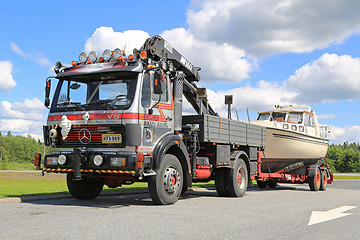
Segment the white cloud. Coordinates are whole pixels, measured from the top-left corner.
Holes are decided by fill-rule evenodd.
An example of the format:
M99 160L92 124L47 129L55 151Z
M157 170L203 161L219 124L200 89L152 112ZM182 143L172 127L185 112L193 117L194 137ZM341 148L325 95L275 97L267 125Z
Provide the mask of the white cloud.
M17 85L16 81L13 79L12 72L13 65L12 64L10 61L0 61L0 90L3 91L9 91Z
M309 104L314 103L318 103L343 99L360 99L360 83L359 79L360 73L360 58L353 58L348 55L339 56L335 54L330 54L326 53L316 60L305 65L296 71L294 75L290 76L288 80L284 84L287 88L292 89L298 92L297 100Z
M245 49L246 52L254 56L263 56L285 52L294 52L299 53L312 51L315 49L328 47L331 43L337 43L341 42L352 34L360 32L360 16L358 13L360 6L360 1L326 0L266 0L262 1L250 0L235 1L235 0L209 0L205 1L194 1L192 6L189 9L187 22L189 26L189 31L198 39L209 41L215 41L220 44L227 43L235 47Z
M5 132L11 131L14 135L18 133L21 133L21 135L30 133L34 134L41 135L43 123L42 121L38 121L21 119L0 119L0 131Z
M125 54L132 54L134 48L140 48L147 38L149 38L149 34L143 31L139 30L130 30L122 32L115 32L112 27L98 27L95 31L91 37L86 40L84 51L88 53L93 50L99 55L101 55L105 49L113 50L116 48L124 49L126 45Z
M342 143L346 141L351 142L360 142L360 126L355 126L357 125L353 126L349 126L342 128L334 126L330 126L330 133L329 138L332 142L337 143Z
M218 44L214 42L196 39L193 34L183 28L178 28L176 29L166 31L161 34L164 38L167 41L193 64L202 67L202 69L200 73L202 78L201 83L206 84L212 83L218 81L225 83L238 83L245 79L249 78L249 72L250 72L257 68L256 63L250 61L246 58L244 50L232 46L226 43Z
M6 132L10 131L14 134L26 135L30 133L35 139L42 139L42 126L44 123L43 113L44 107L42 101L36 98L31 99L25 99L24 102L17 102L11 103L7 101L0 101L0 131Z
M21 102L17 102L11 103L7 101L1 101L0 104L0 119L11 119L34 120L42 120L43 116L42 114L44 109L44 105L43 105L42 101L37 98L29 99L26 98L21 104Z
M317 115L318 119L332 119L337 118L337 116L333 114L320 114L322 115Z
M25 58L26 56L26 54L22 51L18 45L12 42L10 44L11 49L16 53Z
M41 53L32 54L28 54L23 51L18 45L12 42L10 44L11 49L16 53L23 57L23 58L30 59L36 62L42 66L48 66L52 65L52 64L48 58L43 57Z
M260 81L256 87L247 86L233 89L229 90L224 90L214 91L208 88L207 90L208 100L211 106L219 115L223 117L227 117L227 107L224 102L225 102L225 95L233 95L233 107L236 107L237 111L245 111L249 107L253 110L265 110L272 109L276 105L282 105L297 104L293 100L297 93L290 91L282 86L269 82L264 81ZM186 112L191 112L192 108L190 104L188 104L186 100L183 100L184 104L183 107ZM235 119L235 116L232 117Z

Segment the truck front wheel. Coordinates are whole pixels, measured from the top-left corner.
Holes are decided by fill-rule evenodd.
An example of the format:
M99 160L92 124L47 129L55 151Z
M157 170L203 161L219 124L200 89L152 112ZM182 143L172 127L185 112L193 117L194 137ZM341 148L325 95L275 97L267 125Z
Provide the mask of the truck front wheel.
M68 174L67 172L67 183L68 189L71 195L76 198L81 200L92 199L96 198L101 192L103 188L104 183L98 180L93 179L89 178L85 178L81 180L73 180L75 179L74 174L73 172L69 172Z
M149 192L152 199L156 204L164 205L173 204L177 201L180 195L183 188L183 173L181 165L178 159L173 155L169 154L165 154L160 164L159 169L156 175L149 178L148 183Z
M228 188L229 196L234 197L240 197L244 196L247 189L248 183L248 172L247 167L243 159L239 158L240 159L235 160L234 166L230 171L229 175L228 176Z

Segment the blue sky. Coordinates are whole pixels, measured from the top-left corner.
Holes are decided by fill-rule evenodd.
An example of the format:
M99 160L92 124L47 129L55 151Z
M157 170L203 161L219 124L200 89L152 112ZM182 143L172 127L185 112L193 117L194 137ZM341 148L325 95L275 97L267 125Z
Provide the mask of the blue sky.
M54 75L52 68L57 61L68 64L77 59L80 52L94 50L100 53L107 48L123 47L126 43L128 48L139 47L146 37L160 34L194 64L202 68L200 74L202 78L200 84L207 87L211 105L223 116L226 117L226 108L223 103L225 94L234 94L234 105L239 111L240 119L246 119L245 109L249 106L254 109L252 116L259 110L268 110L276 104L306 104L311 106L320 117L320 123L330 125L332 133L330 137L332 142L340 143L344 141L360 141L360 46L360 2L353 0L292 0L251 0L233 1L229 0L185 1L154 0L147 1L89 1L85 4L79 1L11 1L3 2L0 17L0 130L4 135L8 130L20 135L28 134L41 139L42 129L47 113L43 105L45 80L47 76Z

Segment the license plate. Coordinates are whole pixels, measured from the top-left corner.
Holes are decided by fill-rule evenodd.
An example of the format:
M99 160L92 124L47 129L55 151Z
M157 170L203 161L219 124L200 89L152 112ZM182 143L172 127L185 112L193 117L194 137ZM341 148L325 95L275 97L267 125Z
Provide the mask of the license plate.
M122 135L120 134L103 134L102 137L102 143L122 143Z

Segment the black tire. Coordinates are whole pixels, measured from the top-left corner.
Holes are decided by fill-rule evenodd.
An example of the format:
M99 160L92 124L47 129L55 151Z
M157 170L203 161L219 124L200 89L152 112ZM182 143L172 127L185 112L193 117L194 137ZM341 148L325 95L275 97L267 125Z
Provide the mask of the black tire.
M67 183L68 189L71 195L76 198L82 200L94 199L95 198L100 194L103 188L104 184L103 182L98 180L89 178L85 178L81 180L74 180L74 174L73 172L69 172L68 174L67 172Z
M184 183L181 193L182 196L188 189L187 185L186 187Z
M160 205L164 205L173 204L178 201L180 195L183 189L184 180L183 179L183 173L181 165L178 159L173 155L169 154L165 154L160 164L159 169L156 175L149 178L148 183L149 192L153 202Z
M320 189L321 183L321 176L320 169L321 168L317 167L315 173L315 175L311 177L309 177L309 186L311 191L318 191Z
M269 180L271 181L267 181L269 182L267 183L269 188L275 189L277 185L277 182L274 180Z
M239 159L234 161L234 166L229 172L227 182L227 187L229 194L229 196L234 197L241 197L245 195L247 189L248 183L248 172L247 167L244 161L244 160L239 158Z
M229 193L227 187L227 181L226 181L229 170L230 169L222 168L218 168L215 173L215 184L216 190L219 196L225 197L229 196Z
M327 175L327 171L325 170L321 170L320 173L321 181L320 188L319 190L321 191L325 191L327 187L327 182L328 178Z
M257 186L260 188L264 189L268 186L268 182L267 181L257 180Z

